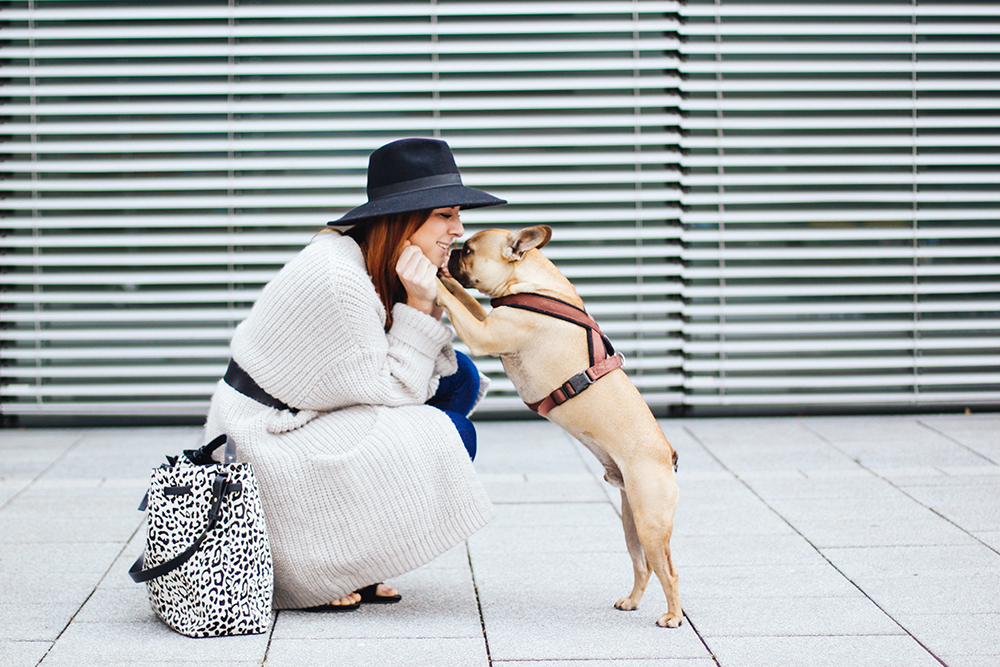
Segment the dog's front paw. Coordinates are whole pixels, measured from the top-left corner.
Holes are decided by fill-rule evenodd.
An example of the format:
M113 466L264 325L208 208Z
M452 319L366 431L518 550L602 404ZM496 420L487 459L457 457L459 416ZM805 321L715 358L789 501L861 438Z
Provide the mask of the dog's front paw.
M635 600L630 596L621 599L616 602L614 606L620 610L629 611L633 611L639 608L639 602Z
M669 612L664 614L658 619L656 624L660 627L675 628L679 627L682 623L682 615L674 612Z
M449 275L440 272L437 277L448 292L454 295L458 295L460 293L465 293L465 290L459 282Z

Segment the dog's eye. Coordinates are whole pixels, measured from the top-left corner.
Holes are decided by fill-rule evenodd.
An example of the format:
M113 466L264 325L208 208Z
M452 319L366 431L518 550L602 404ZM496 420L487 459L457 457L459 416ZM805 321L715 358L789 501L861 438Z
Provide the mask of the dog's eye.
M462 250L462 254L465 256L469 255L472 253L472 249L468 246L464 246Z

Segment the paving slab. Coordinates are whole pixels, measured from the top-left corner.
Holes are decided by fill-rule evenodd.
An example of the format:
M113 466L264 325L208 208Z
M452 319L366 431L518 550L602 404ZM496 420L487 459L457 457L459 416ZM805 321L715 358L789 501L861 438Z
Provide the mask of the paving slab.
M248 637L189 639L164 627L149 606L144 587L131 582L126 573L145 543L143 516L136 509L153 468L167 455L202 444L200 427L0 430L0 665L7 667L187 665L209 663L227 666L319 664L552 667L754 667L758 665L887 665L967 667L1000 664L1000 414L840 417L664 419L659 422L679 455L681 496L672 543L686 616L681 629L659 629L654 623L667 605L654 575L639 610L621 613L612 604L632 588L632 568L621 531L619 492L603 481L603 469L588 450L544 419L478 423L480 451L476 466L497 509L497 519L471 538L423 567L389 581L405 595L399 605L369 606L347 615L279 611L268 633Z
M305 665L335 665L342 667L438 667L446 666L486 667L490 664L484 638L403 638L390 637L382 638L310 639L280 640L273 643L267 655L267 667L301 667Z
M710 566L688 565L681 570L681 587L684 600L708 600L706 607L712 606L711 598L743 599L748 598L768 598L783 599L805 597L860 597L864 594L847 578L825 559L817 558L806 562L795 564L725 566Z
M182 664L261 664L261 657L265 655L270 638L267 634L201 639L194 639L178 634L162 624L149 622L145 618L139 621L123 623L97 623L73 622L62 634L42 663L45 667L91 665L126 665L138 663Z
M847 665L854 667L941 667L941 663L909 635L884 635L878 636L841 635L837 636L760 636L751 638L737 637L714 637L711 645L720 667L843 667Z
M939 614L901 614L895 618L917 639L932 652L939 657L950 667L984 667L988 665L1000 665L1000 613L980 614L954 613L941 613Z
M696 599L688 601L686 612L696 619L699 633L713 645L712 638L733 636L756 637L764 634L771 636L901 635L906 633L896 622L869 599L861 596L841 597L765 597L761 598L742 596L737 598L720 598Z
M5 667L34 667L39 664L53 644L50 640L38 641L26 641L5 638L0 641L0 656Z

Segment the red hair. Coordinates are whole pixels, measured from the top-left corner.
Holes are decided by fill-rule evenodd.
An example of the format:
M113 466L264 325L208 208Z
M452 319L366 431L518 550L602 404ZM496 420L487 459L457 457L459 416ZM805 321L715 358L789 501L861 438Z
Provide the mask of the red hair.
M386 311L386 321L385 328L387 332L392 324L392 308L397 303L406 303L407 294L396 271L396 265L404 247L404 242L416 232L429 218L432 210L423 210L381 217L352 228L345 233L357 242L363 255L367 269L377 293Z

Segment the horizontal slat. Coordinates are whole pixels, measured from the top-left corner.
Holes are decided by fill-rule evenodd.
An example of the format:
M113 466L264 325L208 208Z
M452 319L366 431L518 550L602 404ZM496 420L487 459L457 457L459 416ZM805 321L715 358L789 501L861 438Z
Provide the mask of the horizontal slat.
M915 371L923 369L965 367L978 368L989 366L1000 367L1000 355L972 354L961 357L951 355L939 357L906 355L892 356L883 354L876 356L853 357L833 356L822 358L801 357L785 358L770 356L765 358L710 360L685 360L684 371L695 373L753 373L757 376L764 375L773 375L781 371L835 371L847 376L855 372L865 373L871 370L911 369Z
M705 154L686 156L683 163L690 168L775 168L784 169L794 167L844 168L901 167L909 168L931 166L997 165L997 158L994 153L977 151L970 146L968 152L957 152L957 147L947 153L935 152L912 155L912 149L907 153L901 150L865 154L860 151L853 151L842 154L831 154L818 152L790 154L738 154L709 155Z
M232 189L241 191L256 190L285 191L354 188L358 186L357 177L322 175L255 176L240 175L235 176L172 178L127 177L123 178L63 179L54 178L39 180L7 181L4 185L8 191L47 193L123 192L124 194L178 190L195 192ZM680 170L667 170L650 167L637 172L629 171L604 171L600 169L590 169L583 173L568 172L545 174L543 181L538 174L507 174L501 187L512 188L533 185L547 187L591 185L613 196L613 186L638 184L653 188L666 182L679 182L681 177ZM605 163L630 164L627 153L618 156L610 155ZM652 155L648 158L632 155L631 164L658 164ZM580 161L568 160L573 166L595 164L596 160L588 160L586 156L580 156Z
M1000 339L980 336L959 337L946 334L939 337L924 336L909 338L898 336L885 338L869 336L854 338L796 339L792 338L712 341L687 341L685 351L693 355L760 355L767 360L784 355L809 354L869 353L887 351L906 351L914 354L926 352L937 355L942 350L965 350L966 352L950 354L957 359L964 358L970 353L975 354L1000 348ZM832 359L840 358L833 355Z
M802 173L743 175L739 174L711 175L686 175L681 180L682 185L690 187L738 188L742 187L769 188L774 189L792 187L818 186L824 189L836 186L867 187L889 185L916 185L920 186L939 185L994 184L1000 179L1000 169L987 171L950 171L946 173L927 172L909 173L874 173L860 169L854 172L808 174Z
M677 70L679 58L664 55L638 58L634 44L619 57L585 58L577 55L567 58L534 58L526 60L467 58L435 61L406 59L390 60L382 58L332 64L328 62L248 59L235 62L220 59L214 62L164 62L133 64L110 62L78 64L39 64L36 56L33 64L6 66L5 72L9 78L34 78L37 86L47 86L45 79L58 78L92 79L133 77L140 79L159 77L300 77L317 76L340 79L344 77L365 76L392 77L383 82L372 82L364 87L369 94L384 89L394 92L405 92L410 86L421 85L421 79L414 80L410 75L425 74L424 88L435 74L443 78L434 81L434 89L470 91L485 83L474 78L473 74L504 74L501 85L516 81L526 81L532 88L539 80L514 78L514 73L539 73L550 74L541 80L558 82L561 78L550 76L555 71L565 75L575 72L597 73L620 70L628 73L607 81L615 88L621 87L622 83L639 78L640 71L656 72L648 77L653 81L666 77L679 84L679 77L663 74L662 70ZM604 88L599 77L594 80L594 88ZM461 80L448 78L448 75L461 75ZM456 84L468 84L467 88ZM391 87L401 86L397 91Z
M208 413L209 405L209 397L187 400L173 400L137 401L130 397L117 397L113 400L98 401L84 400L62 401L42 401L40 396L37 402L22 402L5 404L3 412L7 415L80 416L91 418L106 416L119 417L123 415L169 419L173 417L200 417Z
M706 305L685 304L683 311L689 317L724 316L728 318L772 318L776 320L793 316L824 316L832 319L838 315L845 316L939 313L965 313L978 312L994 314L1000 312L1000 301L980 298L970 298L962 301L919 301L867 300L803 302L771 302L756 304L742 302ZM779 328L786 323L775 321L775 327ZM859 329L869 322L858 322Z
M211 158L219 158L214 153L298 152L309 153L332 151L370 151L374 142L354 140L347 136L334 138L320 137L311 140L292 137L226 137L210 136L197 138L157 139L138 137L117 140L103 137L38 142L5 143L4 152L25 155L77 154L86 156L93 153L164 154L205 154ZM473 162L463 161L463 168L469 170L484 166L487 161L492 161L492 166L513 166L510 156L491 154L487 157L461 152L468 147L487 149L533 147L540 149L537 154L542 159L544 149L576 145L581 146L624 145L628 136L620 135L609 139L607 134L596 135L593 144L583 140L584 134L573 139L571 135L563 134L562 123L558 133L549 132L543 140L521 136L513 137L506 141L502 138L486 136L473 142L456 141L455 151ZM624 105L605 116L571 116L566 122L566 128L588 128L608 122L601 130L611 127L644 128L643 124L636 124L634 116L629 124L621 111ZM474 121L472 129L501 130L527 127L514 121L498 120L503 116L492 116ZM364 158L357 154L343 160L335 156L331 159L330 168L365 168ZM643 121L654 124L651 146L658 146L659 129L655 125L664 121L676 122L676 116L654 114ZM382 123L364 121L355 131L383 131L387 129ZM396 131L394 125L394 134L424 136L429 133L423 128ZM534 120L530 125L539 129L551 128L551 119L547 124ZM651 145L633 138L632 146ZM550 160L556 159L557 153L544 158ZM413 129L414 124L412 120L405 125ZM471 129L463 126L457 129Z
M929 280L936 278L948 279L962 277L994 277L1000 273L1000 266L985 266L978 262L966 264L949 263L945 264L891 265L861 264L844 267L808 264L792 267L765 264L752 267L728 265L724 267L683 267L682 276L689 281L721 280L736 281L772 281L793 279L804 280L839 280L851 282L859 279L886 278Z
M359 55L357 42L305 41L231 41L227 39L192 41L182 43L147 41L102 44L99 48L70 41L53 40L31 47L20 46L17 41L1 50L6 58L46 60L165 59L203 59L300 58L329 57L356 59ZM503 45L503 54L574 54L585 57L594 53L615 53L639 51L659 52L679 50L681 44L679 39L670 35L634 34L626 39L618 35L604 35L600 40L588 38L575 39L571 36L555 36L545 39L506 39ZM386 57L438 55L448 57L498 55L496 41L479 38L464 39L460 36L451 36L446 40L403 40L383 39L378 35L365 35L367 53Z
M180 274L176 271L156 272L127 272L103 271L99 273L87 272L67 272L38 274L30 273L7 273L4 277L4 283L11 286L37 286L49 289L70 286L75 288L88 285L129 286L130 289L156 285L182 286L189 285L209 286L214 285L228 286L232 284L249 285L266 283L274 277L280 267L276 266L270 269L254 270L239 268L222 271L209 271L187 270ZM680 277L682 269L679 263L645 263L637 265L633 260L616 264L588 265L584 266L570 265L560 266L562 273L572 280L578 278L607 279L624 278L647 279L670 277ZM663 253L669 257L677 257L680 251L678 247L676 253ZM14 296L15 292L11 291L9 295Z
M9 383L4 386L4 395L13 398L23 397L32 398L121 397L178 397L211 396L218 381L172 383L153 381L147 384L139 382L96 384L89 383L63 386L65 385L51 384L40 386L21 383ZM8 413L5 405L4 413Z
M1000 318L996 317L996 308L984 312L989 316L971 319L964 314L970 311L959 310L953 315L940 319L920 319L917 327L913 318L900 318L898 312L896 319L871 317L828 318L822 320L788 318L783 321L752 321L727 319L724 326L716 322L709 323L689 322L685 327L685 333L692 336L719 335L738 336L820 336L859 335L869 333L909 333L915 330L923 332L953 332L964 331L976 333L994 332L1000 329Z
M974 62L924 58L916 60L886 59L849 59L839 58L826 60L815 57L826 55L823 44L813 42L814 50L810 59L789 59L769 58L713 61L683 60L683 70L689 74L710 74L715 75L750 74L758 76L776 74L829 74L845 76L870 75L861 82L870 82L880 75L900 74L949 73L961 72L966 73L977 72L997 75L995 64L988 61ZM761 88L748 90L767 90L770 83L790 82L784 79L771 81L754 78L753 83L761 83ZM686 90L698 90L689 86L700 86L708 84L708 80L688 80L684 81ZM724 80L715 82L722 86L750 84L751 80ZM843 83L845 79L839 78L828 83ZM795 90L786 87L777 90ZM915 84L929 82L917 80Z
M761 18L772 17L785 21L789 16L814 17L826 21L832 16L876 17L894 17L908 19L912 17L937 19L942 16L958 17L967 16L976 18L1000 15L1000 8L991 3L949 3L922 2L918 4L899 3L895 4L885 3L864 4L831 2L813 3L777 3L756 1L743 3L685 4L683 12L687 18L702 17L744 17Z
M893 77L872 75L864 78L845 78L786 79L718 80L700 80L686 79L681 86L682 91L690 93L718 92L722 94L759 93L779 93L789 96L804 93L840 93L863 94L868 93L889 94L903 92L925 93L943 91L994 91L998 88L996 77L971 80L953 77L938 77L918 76L914 81Z
M994 222L1000 215L1000 208L990 205L972 208L958 208L954 206L946 206L914 210L912 206L906 206L870 208L853 207L849 213L842 210L803 209L790 211L778 209L747 211L726 210L724 218L718 210L694 211L684 211L684 222L692 226L721 223L740 225L798 223L864 224L871 222L885 222L972 221Z
M205 195L182 197L125 197L113 197L29 199L9 199L4 202L4 208L16 211L59 211L154 210L175 209L278 208L350 209L359 204L357 196L332 194L265 195L256 193L247 195L217 196ZM597 191L582 189L552 190L545 192L524 191L518 194L517 205L572 205L610 203L634 204L638 201L655 203L676 199L676 193L665 189L637 188L633 190ZM501 192L500 188L493 188L488 184L476 183L479 188Z
M1000 280L976 282L945 282L939 283L919 282L915 284L903 282L893 283L884 282L866 285L852 284L764 285L756 284L743 286L730 284L720 287L712 286L700 287L684 286L682 294L689 299L724 298L730 303L735 299L791 299L814 298L818 300L875 296L888 296L965 295L985 293L1000 293Z
M57 8L47 7L24 10L9 9L4 12L6 19L11 21L46 20L69 21L133 21L233 19L277 19L282 21L309 18L353 19L363 17L407 16L426 19L431 12L436 17L471 16L493 17L507 15L541 16L550 14L601 15L608 13L659 12L676 13L680 6L679 2L667 0L592 0L588 3L540 1L529 3L494 0L489 3L459 2L435 5L430 10L423 4L391 3L297 4L293 2L268 4L201 6L182 6L156 5L112 7L98 6Z
M38 237L12 236L4 240L7 248L35 248L50 254L55 248L62 251L92 248L135 248L139 245L148 250L167 249L181 249L196 255L195 248L205 247L224 251L241 257L254 258L254 255L243 254L256 247L271 248L285 246L297 249L306 246L321 229L317 224L316 229L298 233L263 233L243 232L233 235L208 233L144 234L119 235L65 236L53 234ZM678 229L649 227L638 229L626 227L612 228L599 231L556 227L547 255L555 252L565 258L573 258L574 249L567 244L599 241L604 243L621 242L679 240ZM580 258L592 257L593 249L580 249ZM218 255L207 255L206 263L217 263ZM243 265L254 262L237 262Z
M928 244L908 248L903 245L884 246L848 245L837 247L806 246L798 248L766 248L762 249L738 247L695 249L685 249L681 256L688 261L751 261L855 260L868 259L903 259L926 260L942 258L996 258L997 248L994 244L972 245L936 245Z
M909 192L893 190L873 191L863 191L797 192L793 191L766 193L746 192L731 192L708 194L684 194L681 199L682 204L689 206L715 204L726 206L739 205L765 204L769 205L782 204L814 205L823 204L905 203L910 202L931 204L938 203L952 204L960 202L994 204L996 200L996 191L992 189L975 189L969 188L943 191L925 191Z
M994 133L954 135L922 134L914 136L900 134L865 137L858 135L839 136L832 134L821 135L772 137L760 136L689 137L685 139L685 147L703 149L773 149L790 148L804 151L813 148L836 148L844 150L859 148L896 148L900 147L933 148L1000 146L1000 136ZM871 164L878 164L876 156Z
M110 267L163 266L273 265L280 266L292 259L298 250L268 252L256 250L230 251L189 251L169 253L157 253L144 248L130 253L66 253L50 252L39 255L10 255L4 258L4 263L9 266L34 266L45 267L90 266ZM554 261L576 259L635 259L641 257L655 258L678 255L679 247L648 243L638 245L608 246L601 247L583 246L568 248L557 246L547 249L545 254Z
M510 20L421 22L417 21L339 22L313 22L239 23L230 26L218 25L165 23L160 25L97 24L49 28L44 22L34 29L15 27L5 29L6 40L115 40L208 39L229 38L243 40L278 38L354 38L358 35L421 37L516 35L601 35L611 33L632 34L639 25L638 21L604 18L598 21L572 20L538 20L526 21ZM674 19L644 17L641 24L643 30L651 32L677 32L681 24ZM947 34L947 29L934 32Z
M1000 391L988 386L976 391L910 391L892 392L876 391L856 392L811 392L793 391L789 393L774 393L754 392L742 395L730 393L719 396L713 395L685 394L684 403L693 406L784 406L861 405L868 409L884 406L890 407L899 406L931 408L936 405L954 404L971 405L992 405L1000 400Z
M789 243L845 242L853 243L889 241L911 241L915 240L938 242L944 240L979 239L1000 242L1000 230L995 227L960 227L951 225L939 227L914 227L910 224L883 225L861 222L846 222L821 229L778 228L752 229L740 228L721 230L687 230L683 238L689 243Z
M976 34L956 36L936 35L934 40L912 41L899 34L894 40L880 39L878 33L874 33L875 39L858 38L855 34L840 36L836 39L788 40L776 39L770 40L757 38L743 39L733 35L723 40L706 40L690 39L682 40L679 48L683 56L730 55L749 55L773 57L796 55L811 57L818 55L836 55L856 58L860 55L881 56L916 56L919 62L936 56L973 55L995 55L995 48L990 35L984 35L977 38Z
M687 377L684 385L690 389L721 388L736 390L773 390L818 389L855 387L860 388L875 388L893 386L918 386L939 387L945 385L972 385L995 386L1000 385L1000 372L984 372L982 373L926 373L922 374L888 373L869 373L845 376L826 374L816 376L787 374L770 377L766 376L744 377L728 374L722 378L703 376Z
M227 359L230 355L229 345L215 345L211 346L201 345L167 346L161 345L139 346L132 346L58 348L49 347L45 349L29 348L12 349L5 352L4 358L21 362L36 362L40 364L47 362L106 360L118 361L131 360L163 361L170 363L177 359L209 359L214 360ZM110 371L109 367L104 366L104 376ZM34 369L36 373L43 373L42 367ZM2 374L6 376L9 369L5 367Z
M894 96L869 96L835 95L822 99L823 113L850 111L864 112L875 111L899 111L914 110L918 112L941 111L951 112L957 110L964 112L980 109L995 113L996 101L992 96L925 96L914 99L898 94ZM737 112L811 112L817 108L815 96L786 96L776 95L763 98L723 97L719 99L687 98L684 103L685 110L692 112L716 111Z
M687 37L720 35L724 38L731 37L816 37L833 36L855 37L859 36L884 37L896 36L909 38L930 35L936 36L977 34L986 36L1000 33L1000 21L976 21L973 26L967 23L938 21L913 23L906 21L869 23L864 21L848 22L839 20L841 16L836 19L813 22L807 21L786 20L771 22L720 22L716 23L684 22L677 31Z
M620 90L678 88L681 79L673 76L603 77L590 75L586 77L559 77L531 78L496 77L452 79L421 79L399 78L367 85L364 92L365 101L377 110L386 110L393 104L396 110L426 110L436 103L446 110L513 108L537 108L539 102L525 95L487 101L479 99L475 94L485 92L578 91L583 84L595 90ZM66 84L39 82L33 85L12 84L5 86L5 94L12 96L66 97L165 96L238 95L343 95L358 96L358 85L349 79L341 83L327 78L319 80L277 78L273 80L263 80L252 77L247 80L227 81L190 81L178 76L176 80L144 81L113 83L114 78L87 83ZM669 96L651 93L643 96L643 102L651 106L667 106L662 104ZM574 107L612 106L573 97ZM433 90L446 96L433 100L414 100L410 94L423 94L428 97ZM352 100L338 106L340 111L359 106L359 102ZM391 99L373 101L378 94ZM551 101L545 100L545 106L551 106Z
M1000 116L981 114L964 114L964 110L957 109L950 115L919 115L915 117L911 114L830 116L817 113L794 117L778 114L772 116L756 115L749 117L729 117L687 116L681 119L681 127L688 130L792 131L812 130L826 132L839 132L879 130L953 130L957 127L975 129L1000 127Z

